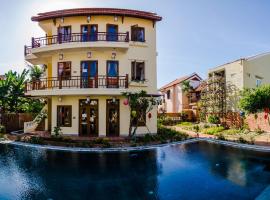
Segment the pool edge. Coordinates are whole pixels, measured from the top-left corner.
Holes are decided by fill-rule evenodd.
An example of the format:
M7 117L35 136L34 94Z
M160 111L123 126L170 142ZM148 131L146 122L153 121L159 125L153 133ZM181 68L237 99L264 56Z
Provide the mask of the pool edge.
M263 152L270 152L270 146L263 146L247 144L243 144L235 142L226 141L214 139L206 138L194 138L182 141L163 144L153 145L144 146L132 147L127 147L105 148L91 148L69 147L64 147L48 145L31 144L27 143L13 141L7 140L0 140L0 144L4 144L16 146L21 146L30 148L34 148L48 150L60 151L77 152L118 152L135 151L139 151L156 149L158 148L172 146L176 145L192 143L201 141L229 146L235 148L244 149Z

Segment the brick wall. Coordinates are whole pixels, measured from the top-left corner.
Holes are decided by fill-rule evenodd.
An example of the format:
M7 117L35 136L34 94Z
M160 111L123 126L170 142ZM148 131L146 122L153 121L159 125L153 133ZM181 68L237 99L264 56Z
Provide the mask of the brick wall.
M257 129L260 129L266 132L270 132L270 118L269 120L270 115L269 114L266 120L265 118L265 114L264 112L262 113L258 113L257 115L257 119L256 119L254 114L251 114L246 117L246 122L248 125L250 129L251 130L253 131Z

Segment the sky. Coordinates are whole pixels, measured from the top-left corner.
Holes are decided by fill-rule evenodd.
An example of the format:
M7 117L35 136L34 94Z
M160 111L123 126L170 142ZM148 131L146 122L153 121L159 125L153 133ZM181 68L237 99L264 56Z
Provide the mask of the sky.
M137 9L147 11L155 12L164 18L162 21L157 23L157 51L158 87L159 87L177 78L196 72L204 78L207 76L207 70L214 67L236 59L261 53L270 51L270 27L269 23L270 13L270 0L22 0L0 0L0 75L10 70L22 71L25 67L24 54L24 44L30 45L31 37L39 37L44 36L44 32L41 30L36 22L32 22L30 18L40 12L69 8L90 7L101 7L122 8Z

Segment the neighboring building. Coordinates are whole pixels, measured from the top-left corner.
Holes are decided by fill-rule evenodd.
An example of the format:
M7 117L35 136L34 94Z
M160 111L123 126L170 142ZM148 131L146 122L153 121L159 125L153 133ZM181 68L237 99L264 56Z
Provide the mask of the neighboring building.
M193 74L179 78L167 84L159 89L159 90L162 94L163 98L163 102L161 106L159 106L159 112L174 113L180 113L187 109L193 109L200 97L200 91L199 87L202 80L202 79L197 73L193 73ZM193 89L193 91L191 92L184 92L182 88L182 83L185 81L189 81L190 85Z
M156 57L156 22L161 21L161 17L154 13L124 9L98 8L80 8L40 13L36 16L32 17L32 21L38 22L40 27L45 31L46 37L32 38L32 46L25 46L25 59L32 64L46 64L46 78L34 83L27 83L26 95L47 98L48 119L46 121L46 129L51 130L57 126L61 127L64 134L87 136L126 136L129 131L130 110L128 106L124 105L124 98L121 92L133 92L143 90L152 95L157 94ZM141 125L138 129L137 134L153 133L157 133L157 107L151 111L152 117L145 116L145 119L141 119Z
M0 75L0 80L4 80L5 79L5 75Z
M239 98L239 91L245 88L254 88L259 86L263 84L270 84L270 70L269 66L270 62L270 53L266 53L253 56L239 59L225 64L209 70L208 73L208 78L213 79L217 78L221 81L223 81L226 86L223 93L226 93L226 111L236 111L238 110L237 106Z

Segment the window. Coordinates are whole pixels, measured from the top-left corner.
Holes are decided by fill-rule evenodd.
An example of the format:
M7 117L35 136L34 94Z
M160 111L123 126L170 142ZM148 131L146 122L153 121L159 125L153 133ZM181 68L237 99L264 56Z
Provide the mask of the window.
M67 80L71 78L71 62L59 62L58 65L58 77L64 80Z
M58 30L59 38L58 38L60 43L63 42L67 42L71 40L71 26L62 26L64 27L59 27Z
M139 115L135 117L132 122L133 126L136 126L137 123L139 127L140 126L146 126L146 112L144 111L137 111L137 115Z
M131 28L131 40L134 41L145 42L145 29L143 27L133 26Z
M132 61L132 68L131 72L132 70L131 77L132 81L144 81L145 79L145 63L143 62L138 62L134 61L133 63Z
M167 93L167 99L170 99L170 90L168 90Z
M57 126L62 127L71 127L72 125L71 121L72 111L72 106L57 106Z
M257 77L256 78L256 87L259 87L262 83L262 79Z

